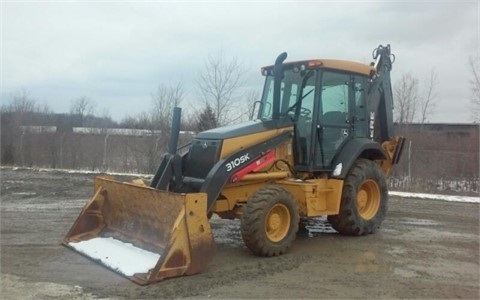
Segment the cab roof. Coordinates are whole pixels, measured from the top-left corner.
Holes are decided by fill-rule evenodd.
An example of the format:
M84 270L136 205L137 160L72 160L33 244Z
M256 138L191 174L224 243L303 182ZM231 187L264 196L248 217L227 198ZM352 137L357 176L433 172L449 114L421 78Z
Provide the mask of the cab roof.
M376 69L372 66L352 61L341 60L331 59L313 59L311 60L297 61L284 63L283 65L288 68L292 68L296 66L300 67L302 65L309 69L314 69L325 68L356 73L365 75L370 76L376 72ZM273 69L273 65L262 67L262 74L265 69L269 70Z

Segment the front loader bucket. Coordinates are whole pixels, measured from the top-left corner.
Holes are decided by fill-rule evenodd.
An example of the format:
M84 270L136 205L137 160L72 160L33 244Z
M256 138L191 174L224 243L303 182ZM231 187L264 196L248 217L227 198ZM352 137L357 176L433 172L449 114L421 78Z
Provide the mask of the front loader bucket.
M207 214L207 195L203 193L177 194L129 183L119 182L109 178L97 177L95 181L95 195L85 206L70 230L61 243L142 285L173 277L196 274L204 270L213 256L214 242Z

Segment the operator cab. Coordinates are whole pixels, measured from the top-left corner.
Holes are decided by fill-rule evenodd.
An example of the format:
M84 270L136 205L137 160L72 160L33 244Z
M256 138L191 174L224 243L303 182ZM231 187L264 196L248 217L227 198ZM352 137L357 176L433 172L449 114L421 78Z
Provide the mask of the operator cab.
M350 139L354 137L364 137L369 138L368 117L366 102L366 92L372 67L358 63L335 60L314 60L289 63L282 64L279 102L277 106L274 102L275 78L273 66L262 68L262 73L266 78L265 84L258 116L263 121L272 120L277 115L279 119L290 119L295 123L294 146L294 158L297 171L312 172L330 171L334 169L332 162L342 146ZM279 109L278 115L274 113L275 106Z

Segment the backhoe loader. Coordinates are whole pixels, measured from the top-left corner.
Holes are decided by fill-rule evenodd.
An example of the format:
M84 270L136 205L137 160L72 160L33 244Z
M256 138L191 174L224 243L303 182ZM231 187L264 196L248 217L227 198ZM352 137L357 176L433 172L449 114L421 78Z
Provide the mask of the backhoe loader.
M386 216L388 196L386 178L400 158L405 138L393 134L391 72L394 57L389 46L379 46L373 51L374 62L369 65L348 61L325 59L285 62L287 53L280 54L274 64L260 69L265 81L262 99L257 103L258 117L241 124L208 130L197 134L184 154L177 153L178 134L180 127L180 109L175 107L169 148L149 186L136 182L121 182L109 177L96 177L94 185L94 196L86 205L63 240L63 244L140 284L147 284L173 277L195 274L205 270L214 253L215 248L209 218L213 214L226 218L239 218L241 222L241 234L247 248L258 256L276 256L286 253L293 244L301 220L326 215L333 228L341 234L359 236L375 233Z

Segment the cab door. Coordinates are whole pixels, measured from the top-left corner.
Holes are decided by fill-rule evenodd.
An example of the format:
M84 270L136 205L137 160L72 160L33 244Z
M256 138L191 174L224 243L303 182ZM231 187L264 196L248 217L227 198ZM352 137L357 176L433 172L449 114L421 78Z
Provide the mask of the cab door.
M316 168L327 169L332 168L331 164L332 160L344 142L350 137L351 131L351 113L353 101L349 100L354 98L352 84L351 86L352 76L349 74L325 70L322 75L321 82L321 90L316 128L317 132L317 145L315 153L315 162Z

